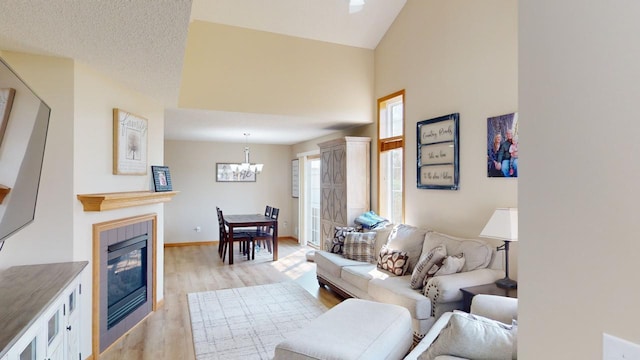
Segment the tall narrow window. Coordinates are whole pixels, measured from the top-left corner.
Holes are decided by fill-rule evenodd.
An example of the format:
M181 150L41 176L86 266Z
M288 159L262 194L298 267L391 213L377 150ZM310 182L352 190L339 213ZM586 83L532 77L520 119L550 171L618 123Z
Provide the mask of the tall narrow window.
M404 193L403 189L404 167L404 90L403 90L378 99L378 153L379 175L379 214L395 223L402 223L404 218Z

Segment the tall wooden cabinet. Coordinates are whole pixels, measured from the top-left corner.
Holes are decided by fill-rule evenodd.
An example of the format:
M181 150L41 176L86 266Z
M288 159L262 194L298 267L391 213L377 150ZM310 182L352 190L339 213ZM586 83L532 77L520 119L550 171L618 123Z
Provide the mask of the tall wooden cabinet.
M370 137L343 137L318 144L320 148L321 164L321 200L320 204L321 216L321 234L323 241L323 249L327 249L333 237L335 226L353 226L356 217L369 210L370 204Z

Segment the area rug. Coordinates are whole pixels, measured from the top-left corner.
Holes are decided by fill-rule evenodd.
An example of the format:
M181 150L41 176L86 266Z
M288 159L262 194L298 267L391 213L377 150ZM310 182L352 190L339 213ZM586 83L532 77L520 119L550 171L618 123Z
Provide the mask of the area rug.
M275 346L289 334L295 332L327 310L318 300L296 283L292 282L285 282L272 284L187 294L188 300L196 360L231 359L273 359Z

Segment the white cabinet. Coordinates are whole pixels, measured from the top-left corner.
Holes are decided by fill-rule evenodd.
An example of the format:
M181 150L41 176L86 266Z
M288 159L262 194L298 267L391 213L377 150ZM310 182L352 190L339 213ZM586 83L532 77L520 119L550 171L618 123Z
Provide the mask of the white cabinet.
M71 360L82 359L80 352L80 320L81 272L87 263L74 263L50 264L50 268L45 265L24 266L19 269L10 269L6 271L13 271L1 280L9 281L18 278L25 278L25 287L16 291L25 294L32 294L33 301L24 300L22 305L24 309L22 318L12 324L18 323L10 329L15 336L13 340L9 341L8 349L3 350L4 355L0 360ZM0 332L0 339L9 339L11 334ZM20 304L16 304L16 308L11 311L20 311ZM6 316L0 312L0 318Z
M335 226L352 226L356 217L369 210L370 204L370 137L343 137L318 144L320 148L321 166L321 201L320 205L321 217L321 239L323 239L323 246L325 250L333 237Z

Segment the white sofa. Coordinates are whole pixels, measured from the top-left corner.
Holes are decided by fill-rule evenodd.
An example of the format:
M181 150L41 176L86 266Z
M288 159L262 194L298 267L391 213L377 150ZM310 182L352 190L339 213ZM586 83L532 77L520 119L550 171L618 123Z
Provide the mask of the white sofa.
M511 343L507 340L503 339L499 339L492 341L489 336L482 337L476 332L472 333L477 342L474 340L464 343L465 347L476 347L469 350L464 350L456 346L455 341L464 342L465 340L462 336L458 339L448 339L438 338L448 325L450 320L454 313L450 312L445 313L438 319L425 336L403 360L421 360L420 356L436 341L443 342L447 342L450 350L442 349L441 345L440 355L436 355L433 359L440 360L467 359L468 358L451 355L452 353L460 355L461 352L491 352L491 359L497 359L501 360L517 358L517 324L513 326L513 320L517 320L517 313L518 301L517 299L491 295L475 295L472 301L471 310L471 314L478 315L486 318L495 320L508 325L512 325L508 335L512 335ZM511 348L501 350L491 349L495 346L510 346ZM424 354L423 358L430 358ZM477 357L481 355L469 356L472 357ZM502 355L497 355L500 351Z
M332 245L325 242L325 250L316 251L314 259L317 265L317 278L320 286L327 286L344 297L352 297L399 305L408 309L411 314L414 342L420 341L438 318L444 313L457 309L463 309L461 288L491 283L505 276L502 263L502 256L497 256L496 247L478 239L463 239L420 228L400 224L387 226L376 231L374 253L378 254L385 244L389 247L407 251L409 255L409 272L403 276L395 276L378 268L376 264L348 259L339 254L327 251ZM474 259L479 252L483 257L488 253L488 259L478 268L449 275L437 276L430 278L424 289L415 290L410 287L411 274L421 255L439 244L444 245L449 255L464 252L468 260L465 266L475 267Z

